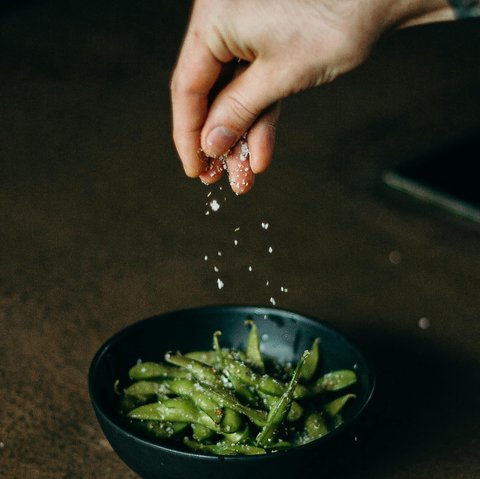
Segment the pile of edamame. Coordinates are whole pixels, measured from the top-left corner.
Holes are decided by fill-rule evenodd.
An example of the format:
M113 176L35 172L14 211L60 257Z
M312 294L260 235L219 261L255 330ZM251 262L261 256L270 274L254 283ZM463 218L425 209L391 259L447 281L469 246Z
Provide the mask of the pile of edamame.
M200 453L215 455L252 455L276 452L317 440L343 423L341 412L347 402L356 397L350 392L340 392L356 382L356 373L351 370L337 370L320 375L321 343L319 337L314 340L310 350L305 351L296 366L280 363L262 355L260 348L260 334L254 321L246 320L249 329L245 351L221 347L219 330L213 333L213 349L186 353L166 353L164 363L142 362L135 365L129 370L131 384L120 392L120 412L130 429L163 444L179 445Z

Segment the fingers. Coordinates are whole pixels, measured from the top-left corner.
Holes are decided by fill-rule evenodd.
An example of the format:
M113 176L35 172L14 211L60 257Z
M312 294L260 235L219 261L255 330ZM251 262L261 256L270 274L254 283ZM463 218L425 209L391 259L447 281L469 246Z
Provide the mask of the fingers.
M222 65L212 54L209 49L201 44L196 44L193 32L187 34L180 56L172 78L171 89L173 124L173 138L186 174L191 177L197 177L206 169L205 155L199 154L200 146L200 134L208 114L208 95L220 74Z
M254 181L254 174L250 166L250 155L249 148L245 140L240 140L235 146L225 160L228 173L229 182L233 192L239 195L246 193L253 187Z
M257 59L252 63L241 73L232 80L217 96L210 107L206 121L201 134L201 144L203 149L208 156L217 157L229 150L254 123L264 110L268 108L283 96L277 85L275 78L274 70L268 62ZM263 124L264 131L267 131L266 124Z
M274 149L276 133L276 127L280 112L280 102L277 102L269 108L261 115L250 129L248 135L248 144L250 152L250 165L254 174L263 173L271 163Z

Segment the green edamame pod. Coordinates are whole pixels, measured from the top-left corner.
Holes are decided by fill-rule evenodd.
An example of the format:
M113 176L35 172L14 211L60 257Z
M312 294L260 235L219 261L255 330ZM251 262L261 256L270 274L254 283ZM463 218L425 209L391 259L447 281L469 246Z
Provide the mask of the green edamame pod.
M222 433L225 440L226 441L233 443L245 443L252 442L252 439L250 435L250 429L248 423L247 423L243 429L233 433Z
M222 420L223 414L223 409L219 406L218 402L214 400L205 393L203 387L197 382L186 379L173 379L169 380L165 380L164 385L167 390L179 396L190 398L196 406L210 416L210 417L217 425Z
M164 382L158 381L151 381L141 380L133 383L124 390L124 395L132 397L137 399L137 400L145 402L152 398L165 396L169 391Z
M310 350L310 354L303 366L301 372L301 379L306 381L310 381L313 377L317 369L319 361L320 354L320 350L319 346L320 344L320 340L318 337L314 339L312 346Z
M207 384L216 385L222 385L222 382L218 374L216 369L195 359L179 354L172 355L174 354L167 353L165 356L165 360L170 363L180 367L192 374L196 379Z
M296 422L302 417L303 413L303 408L297 401L293 400L287 415L286 420L290 422ZM268 409L271 409L278 400L278 396L274 396L262 393L260 393L263 400Z
M224 389L220 388L209 387L209 389L205 388L205 392L218 402L221 407L228 407L246 416L255 424L261 427L266 424L267 414L263 411L252 408L239 402L237 398Z
M295 370L291 380L285 392L277 401L270 410L267 418L267 422L258 435L256 439L257 445L264 446L272 443L276 431L278 427L284 420L288 413L292 400L293 402L294 391L300 377L300 372L305 360L308 356L309 352L305 350Z
M186 446L195 451L207 454L220 455L253 455L264 454L267 452L263 449L252 445L242 444L221 443L213 444L206 444L185 438L184 443Z
M295 444L305 444L313 441L325 435L329 432L324 418L321 412L313 411L306 417L303 431L295 442Z
M187 371L164 364L153 362L145 362L141 363L138 363L129 370L129 377L133 380L150 380L166 378L191 378L191 374Z
M221 431L215 423L207 414L197 408L191 400L186 398L173 398L143 405L129 412L128 417L135 419L152 420L172 422L184 422L200 424L212 430Z
M216 432L200 424L193 423L191 425L193 433L193 437L195 440L203 442L204 441L211 438L215 433Z
M149 437L156 439L168 439L183 431L187 428L188 424L187 422L170 422L142 420L131 420L131 426L135 429L141 432Z
M254 321L250 320L246 320L245 323L250 326L250 330L247 341L247 345L246 352L247 360L260 372L264 372L265 368L260 348L260 339L257 327Z
M222 430L226 433L234 433L238 431L242 427L243 423L242 419L239 413L231 408L225 408L222 420L220 426Z
M325 405L324 407L324 411L328 414L333 417L340 413L340 412L348 401L351 399L357 397L353 394L346 394L333 400Z
M184 354L186 357L191 358L206 364L212 367L218 367L217 356L215 351L193 351Z
M351 370L338 370L326 374L321 377L314 382L311 389L314 394L318 394L327 391L336 391L347 387L355 383L357 379L355 372Z

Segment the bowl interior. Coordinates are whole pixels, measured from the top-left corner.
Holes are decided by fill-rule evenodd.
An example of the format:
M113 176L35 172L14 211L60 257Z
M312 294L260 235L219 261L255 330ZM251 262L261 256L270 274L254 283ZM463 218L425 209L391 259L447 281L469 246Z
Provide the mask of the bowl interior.
M219 329L222 333L220 340L222 346L240 348L244 348L248 334L248 329L244 322L247 318L255 320L261 336L261 349L264 354L283 362L297 362L304 350L310 348L315 337L321 337L321 353L320 372L327 372L338 369L355 369L359 381L351 388L358 398L347 405L343 414L345 426L359 415L370 399L374 385L374 375L370 366L363 354L343 335L329 326L314 319L292 312L269 308L242 306L225 306L223 307L206 307L173 312L146 319L133 324L115 335L102 346L93 360L90 370L89 382L91 398L97 413L121 428L121 424L115 412L116 396L113 385L117 379L122 387L128 384L128 369L139 361L163 361L164 354L169 351L180 351L184 353L194 350L212 349L212 333Z

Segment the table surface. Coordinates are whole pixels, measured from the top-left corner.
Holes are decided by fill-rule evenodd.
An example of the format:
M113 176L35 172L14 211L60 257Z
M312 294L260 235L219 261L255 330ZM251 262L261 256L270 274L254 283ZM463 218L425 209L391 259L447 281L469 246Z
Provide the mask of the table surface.
M379 384L367 431L334 477L338 479L480 478L480 320L480 230L478 225L388 194L378 183L381 170L480 126L480 27L475 20L403 30L384 39L363 66L334 83L285 101L273 164L246 197L235 197L223 183L210 187L184 177L172 144L168 82L188 15L188 2L107 0L103 1L4 1L0 10L0 142L1 148L0 199L0 476L7 478L136 478L110 448L95 419L87 391L87 372L94 353L114 332L139 319L179 308L217 304L268 304L273 296L278 307L303 312L329 322L350 336L369 355L377 370ZM210 199L218 199L220 210L206 215ZM224 289L217 288L217 277L224 282Z

